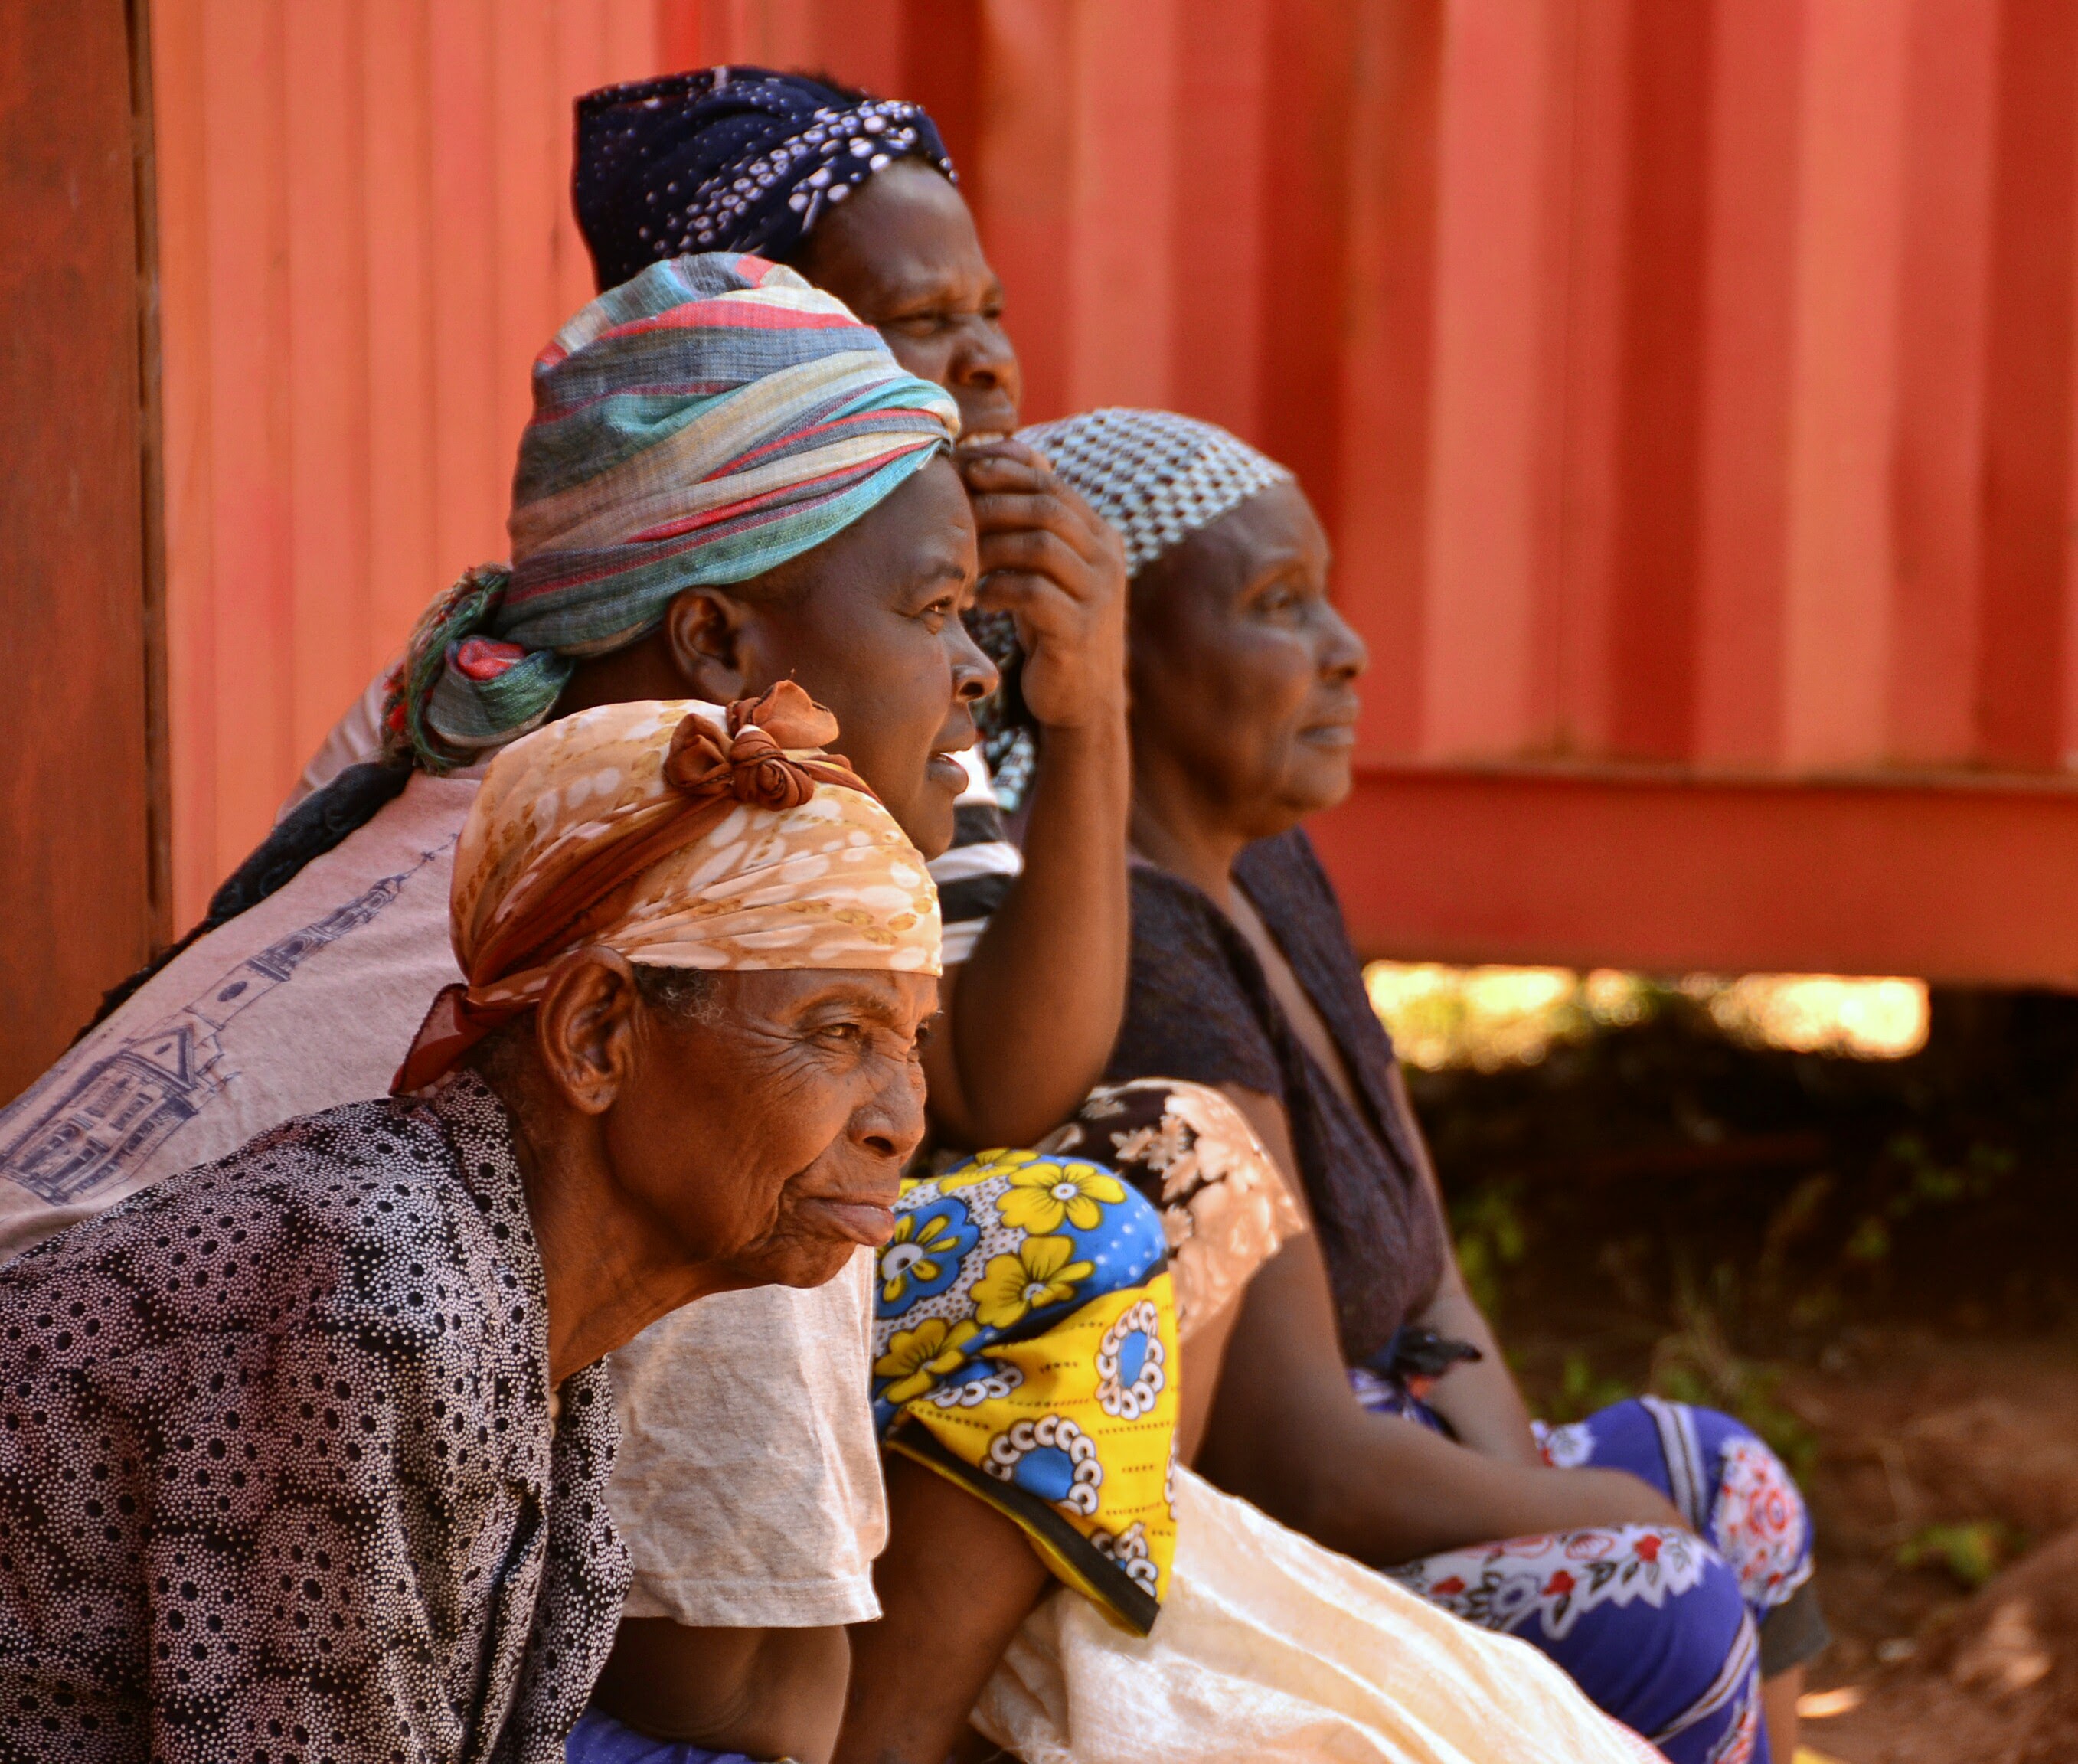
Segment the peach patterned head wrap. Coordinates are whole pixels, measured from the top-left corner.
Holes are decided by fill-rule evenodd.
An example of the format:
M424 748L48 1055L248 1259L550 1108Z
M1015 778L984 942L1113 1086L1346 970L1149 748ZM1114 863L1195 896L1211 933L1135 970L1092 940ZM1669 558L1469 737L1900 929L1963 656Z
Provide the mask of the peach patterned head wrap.
M492 762L459 837L451 898L452 945L466 982L443 989L392 1085L398 1095L422 1088L451 1069L483 1035L539 1002L556 961L586 945L604 945L639 965L710 970L849 969L939 973L941 915L923 857L842 757L823 751L838 735L835 719L791 681L728 708L686 700L606 705L565 718L510 745Z

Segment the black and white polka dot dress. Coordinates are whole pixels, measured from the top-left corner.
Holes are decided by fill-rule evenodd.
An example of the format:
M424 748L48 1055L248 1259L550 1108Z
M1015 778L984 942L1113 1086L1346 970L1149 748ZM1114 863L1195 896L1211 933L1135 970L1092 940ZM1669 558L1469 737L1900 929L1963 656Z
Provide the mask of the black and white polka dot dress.
M559 1426L550 1418L545 1287L504 1109L480 1080L461 1075L423 1103L365 1102L285 1124L219 1161L177 1176L0 1269L0 1760L236 1761L236 1764L557 1762L611 1643L628 1573L604 1499L616 1432L604 1362L564 1382Z

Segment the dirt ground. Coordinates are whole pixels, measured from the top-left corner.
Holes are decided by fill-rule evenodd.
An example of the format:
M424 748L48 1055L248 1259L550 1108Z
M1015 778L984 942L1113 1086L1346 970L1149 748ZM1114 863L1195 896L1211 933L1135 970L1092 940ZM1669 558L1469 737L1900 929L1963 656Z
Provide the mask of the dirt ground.
M1805 1484L1818 1526L1826 1605L1838 1639L1810 1676L1813 1692L1848 1687L1862 1696L1846 1712L1806 1723L1810 1742L1848 1764L2042 1764L2078 1758L2078 1340L1953 1341L1904 1328L1853 1333L1827 1366L1787 1375L1780 1399L1811 1428L1819 1450ZM2009 1553L2017 1558L1969 1596L1964 1585Z
M1910 1061L1865 1064L1737 1047L1671 1000L1656 1020L1557 1050L1534 1068L1415 1074L1414 1093L1437 1152L1462 1249L1535 1403L1561 1420L1643 1388L1733 1410L1760 1429L1796 1469L1817 1521L1822 1601L1836 1641L1809 1673L1805 1744L1842 1764L2055 1764L2078 1757L2078 1000L1976 995L1938 998L1929 1050Z

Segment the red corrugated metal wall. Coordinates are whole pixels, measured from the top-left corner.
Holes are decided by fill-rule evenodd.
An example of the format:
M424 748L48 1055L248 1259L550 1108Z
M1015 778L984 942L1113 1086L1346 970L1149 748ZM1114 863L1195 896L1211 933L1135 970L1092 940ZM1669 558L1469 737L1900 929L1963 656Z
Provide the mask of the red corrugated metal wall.
M458 566L496 553L528 357L588 287L566 210L569 98L599 81L720 58L814 66L930 104L946 127L1006 283L1035 418L1105 401L1165 403L1227 422L1297 467L1337 536L1341 590L1373 645L1363 785L1321 832L1364 942L1383 953L1693 965L1902 970L1972 978L2078 978L2078 802L2060 777L2078 739L2071 585L2078 271L2078 9L2036 0L157 0L153 8L163 239L177 916L186 917L259 832L302 754Z

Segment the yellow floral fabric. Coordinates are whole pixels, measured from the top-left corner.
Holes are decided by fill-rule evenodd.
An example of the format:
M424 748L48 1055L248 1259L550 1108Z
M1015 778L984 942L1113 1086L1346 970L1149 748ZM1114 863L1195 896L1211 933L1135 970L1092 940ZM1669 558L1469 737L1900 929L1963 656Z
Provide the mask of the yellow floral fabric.
M1179 1362L1173 1297L1160 1219L1150 1203L1101 1164L1010 1149L983 1153L936 1177L905 1182L895 1236L878 1253L874 1370L874 1411L885 1445L946 1474L1019 1522L1056 1574L1128 1628L1145 1634L1160 1608L1175 1549L1173 1483Z

